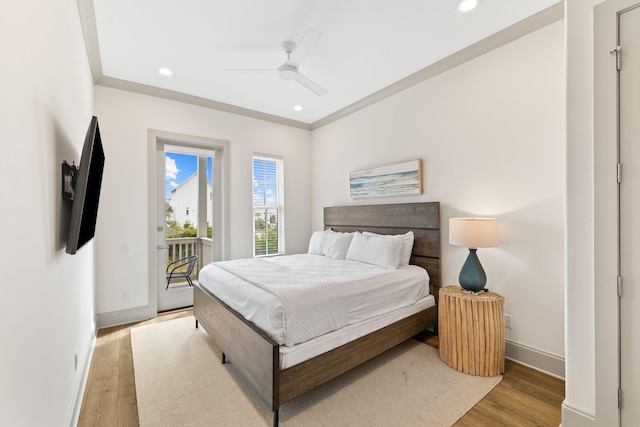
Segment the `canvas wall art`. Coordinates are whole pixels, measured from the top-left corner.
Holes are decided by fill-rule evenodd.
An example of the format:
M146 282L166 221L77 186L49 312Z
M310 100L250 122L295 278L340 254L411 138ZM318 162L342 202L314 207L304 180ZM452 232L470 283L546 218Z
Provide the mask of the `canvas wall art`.
M422 174L421 159L404 162L384 165L354 171L350 172L350 198L355 199L385 197L393 196L416 195L422 194Z

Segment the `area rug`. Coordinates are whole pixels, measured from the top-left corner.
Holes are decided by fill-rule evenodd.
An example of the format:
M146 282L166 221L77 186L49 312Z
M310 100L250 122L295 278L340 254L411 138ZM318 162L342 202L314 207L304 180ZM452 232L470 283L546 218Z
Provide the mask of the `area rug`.
M284 427L305 426L451 426L501 381L501 377L472 377L450 368L440 360L436 349L414 340L408 341L325 384L284 404L280 409L280 425ZM131 329L131 339L140 427L251 426L272 426L273 416L269 408L235 370L232 363L221 364L220 352L202 327L196 330L193 316L139 327Z

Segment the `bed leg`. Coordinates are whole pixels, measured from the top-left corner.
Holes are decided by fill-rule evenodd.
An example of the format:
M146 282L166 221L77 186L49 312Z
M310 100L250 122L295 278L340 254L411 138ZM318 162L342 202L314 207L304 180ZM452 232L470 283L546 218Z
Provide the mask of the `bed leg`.
M225 364L226 362L226 356L224 352L222 354L222 364Z
M276 409L273 413L273 427L278 427L279 425L279 409Z
M195 328L198 329L199 327L199 323L197 319L195 319Z

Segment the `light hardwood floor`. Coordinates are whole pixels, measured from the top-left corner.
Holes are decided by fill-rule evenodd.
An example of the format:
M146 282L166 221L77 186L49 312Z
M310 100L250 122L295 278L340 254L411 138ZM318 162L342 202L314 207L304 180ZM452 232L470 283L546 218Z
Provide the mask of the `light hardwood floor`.
M99 330L94 351L78 424L79 427L92 426L138 426L137 404L135 392L135 383L130 338L130 328L144 324L154 323L192 315L192 309L184 309L162 314L156 318L147 321ZM541 373L513 362L507 361L503 380L482 400L454 425L458 427L479 426L500 427L498 426L558 426L560 422L560 406L564 396L564 381ZM417 339L429 345L438 347L438 337L422 333Z
M564 398L565 384L563 380L553 377L507 359L502 381L456 423L455 427L471 427L486 426L497 427L506 426L510 427L559 426L561 421L561 405ZM414 338L438 348L438 337L426 333Z

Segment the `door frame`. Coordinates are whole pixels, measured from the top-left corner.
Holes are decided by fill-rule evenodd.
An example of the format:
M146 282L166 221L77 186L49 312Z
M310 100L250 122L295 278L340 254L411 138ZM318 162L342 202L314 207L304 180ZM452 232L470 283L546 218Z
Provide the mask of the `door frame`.
M229 165L230 153L230 141L176 133L149 128L147 149L148 157L148 197L147 201L148 213L148 305L150 314L157 315L158 301L157 290L158 286L157 259L157 244L156 239L157 229L156 221L158 213L158 196L160 190L164 193L165 188L159 189L158 178L157 155L159 147L167 144L198 149L215 150L217 155L214 161L214 178L213 187L214 195L218 192L221 196L219 201L221 205L219 217L214 215L213 221L214 237L213 235L214 260L227 260L230 252L230 205L229 201L230 193L230 169Z

